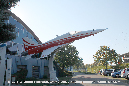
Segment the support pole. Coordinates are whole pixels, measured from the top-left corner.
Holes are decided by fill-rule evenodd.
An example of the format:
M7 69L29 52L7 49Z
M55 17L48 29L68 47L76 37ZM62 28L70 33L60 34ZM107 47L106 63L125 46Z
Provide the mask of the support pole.
M49 59L49 71L50 77L50 81L57 81L56 78L57 80L56 73L56 72L53 67L54 55L55 54L51 54L51 57Z

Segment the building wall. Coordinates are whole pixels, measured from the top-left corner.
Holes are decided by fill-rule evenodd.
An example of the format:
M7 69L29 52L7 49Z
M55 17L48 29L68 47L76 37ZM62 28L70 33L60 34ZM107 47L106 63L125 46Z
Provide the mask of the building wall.
M8 58L12 58L12 67L11 74L13 74L17 72L17 65L27 65L28 75L27 73L27 78L32 77L32 66L39 66L40 67L39 78L43 78L44 72L44 66L48 66L48 62L50 61L43 59L30 58L29 60L25 60L25 57L20 57L12 55L6 55L6 59L8 56Z
M124 63L129 63L129 57L124 57L123 61L124 59Z
M5 21L12 24L16 26L15 31L16 32L17 32L16 36L18 37L12 41L20 44L23 44L23 39L21 39L28 36L29 39L33 39L31 40L34 41L36 43L38 43L35 39L30 32L28 32L24 26L18 22L17 23L17 19L16 21L12 16L9 17L9 21ZM19 34L19 35L18 36L18 34Z
M125 59L124 62L125 63L129 63L129 59Z
M23 53L21 52L25 51L23 43L23 39L21 38L28 37L29 39L33 39L31 40L38 44L42 44L42 43L30 28L18 17L14 14L12 12L12 16L9 17L9 20L6 20L5 23L11 23L11 24L16 26L15 30L16 34L16 39L12 40L9 40L11 41L9 42L7 42L7 46L9 44L10 46L10 42L12 43L12 44L17 43L19 44L14 45L14 46L9 48L9 50L14 51L18 51L19 53Z

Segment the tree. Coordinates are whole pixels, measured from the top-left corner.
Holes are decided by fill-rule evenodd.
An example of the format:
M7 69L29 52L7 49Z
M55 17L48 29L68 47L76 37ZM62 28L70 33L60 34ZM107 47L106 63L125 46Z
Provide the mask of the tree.
M1 0L0 3L0 7L2 10L6 10L12 8L10 7L14 7L17 3L17 2L21 0Z
M11 15L11 12L7 9L9 9L13 6L17 4L14 2L20 1L18 0L0 0L0 44L3 43L4 43L11 40L16 38L16 33L14 33L15 31L15 26L11 24L7 24L6 25L5 20L8 20L10 15ZM1 81L3 78L4 80L4 76L0 77L0 82L0 86L4 86L2 85L3 81ZM4 59L1 59L1 62L4 64L5 64L5 63ZM4 69L4 65L2 65L0 66L3 66ZM2 71L4 71L3 69Z
M61 69L64 70L64 67L68 68L66 67L72 66L76 63L78 59L78 55L79 53L76 49L76 47L71 45L66 45L68 46L63 47L60 49L58 51L55 56L55 62L59 63L59 66L63 68Z
M78 59L74 66L74 68L79 69L77 70L81 69L84 69L85 67L84 66L83 59L80 57L78 57Z
M18 1L21 1L19 0L0 0L0 43L4 43L11 40L16 38L16 33L14 33L15 31L15 25L9 24L7 23L6 25L5 20L8 20L10 15L11 15L11 12L9 10L10 8L16 5Z
M113 63L117 65L120 65L122 63L122 59L120 57L115 51L114 49L110 50L110 48L106 46L100 46L100 50L97 51L95 55L93 55L94 61L100 65L106 66L106 70L107 69L107 65L108 65L110 61L111 65Z

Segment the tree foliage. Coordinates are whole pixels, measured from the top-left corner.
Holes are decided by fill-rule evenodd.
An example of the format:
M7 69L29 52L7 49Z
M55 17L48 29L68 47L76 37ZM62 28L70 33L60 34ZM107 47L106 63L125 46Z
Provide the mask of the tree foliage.
M74 69L79 69L77 70L81 69L85 69L85 64L84 66L83 60L80 56L74 66Z
M14 7L17 3L17 2L21 0L0 0L0 9L4 10L9 9L12 7Z
M10 24L6 23L5 24L5 20L9 20L9 15L10 17L11 13L9 10L10 8L16 5L18 1L21 1L19 0L0 0L0 43L4 43L11 40L16 38L16 33L14 33L15 31L15 25Z
M65 66L66 68L70 66L73 66L78 60L78 56L79 52L77 51L75 46L70 45L66 45L68 46L63 47L60 49L58 51L55 56L55 62L59 63L59 66L62 67L62 71L63 70Z
M17 84L17 80L19 84L22 80L22 83L24 83L27 75L28 71L27 69L20 69L22 70L18 71L14 74L12 74L16 76L15 84L16 82Z
M15 31L15 26L10 24L6 24L4 23L2 27L0 29L0 42L3 43L4 43L11 40L16 38L16 33L14 33Z
M113 64L120 65L122 63L122 59L121 58L116 52L114 49L110 50L110 48L106 46L100 46L100 50L97 51L95 55L93 55L94 61L100 65L106 66L107 69L107 66L110 62L110 64L115 63Z

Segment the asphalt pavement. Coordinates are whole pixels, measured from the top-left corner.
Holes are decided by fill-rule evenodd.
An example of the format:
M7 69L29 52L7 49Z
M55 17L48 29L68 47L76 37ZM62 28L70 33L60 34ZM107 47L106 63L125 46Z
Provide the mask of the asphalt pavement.
M69 83L68 85L61 84L63 85L55 85L58 86L129 86L129 84L124 82L124 80L122 80L106 77L99 74L86 74L77 72L73 72L75 73L72 78L71 81L72 82L73 80L73 83Z

